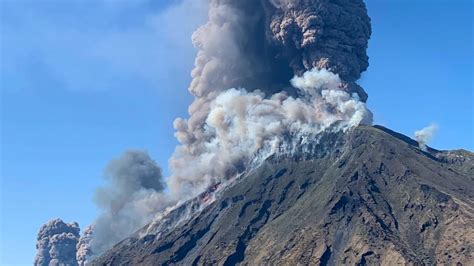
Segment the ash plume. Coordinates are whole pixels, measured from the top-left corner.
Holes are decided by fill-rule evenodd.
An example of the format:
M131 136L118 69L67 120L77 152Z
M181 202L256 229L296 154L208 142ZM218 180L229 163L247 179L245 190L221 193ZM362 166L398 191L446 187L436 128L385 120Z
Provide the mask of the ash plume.
M235 177L244 172L257 161L285 149L284 136L300 136L317 134L337 123L344 130L362 123L371 124L372 115L365 105L367 94L356 82L368 66L367 46L371 31L370 21L364 2L360 0L210 0L208 22L195 31L191 39L198 50L189 91L195 98L188 110L190 117L175 119L176 138L180 142L168 163L172 173L167 180L167 191L160 169L146 153L138 151L127 152L121 157L111 162L106 171L108 186L97 191L96 201L102 212L95 222L91 234L80 240L78 259L81 263L92 254L99 254L154 218L156 223L166 211L199 194L212 185L228 183Z
M76 258L76 246L78 242L80 229L78 223L65 223L60 219L56 219L50 221L42 226L39 231L37 238L37 242L36 246L37 250L37 254L34 261L34 266L51 266L68 265L73 266L78 265Z
M367 95L363 89L354 82L360 78L361 72L365 71L369 65L366 51L371 32L370 19L363 1L343 0L272 0L273 6L263 4L266 10L270 30L266 32L270 43L278 48L278 55L287 59L294 74L299 75L312 68L327 69L334 73L338 73L343 82L343 86L350 92L356 92L363 101L367 101Z
M105 178L107 182L107 186L98 189L95 196L95 202L102 211L94 224L91 244L91 249L97 254L119 241L147 222L151 220L152 215L160 211L166 200L161 192L165 189L165 185L160 167L149 156L147 152L134 150L132 151L127 151L119 157L110 162L105 171Z
M368 98L363 89L354 83L368 66L367 46L371 33L370 20L363 0L271 0L243 0L239 1L227 0L212 0L210 5L209 22L194 32L193 41L198 49L198 53L192 74L193 80L190 87L190 92L202 101L194 102L190 109L190 114L195 113L197 108L202 106L202 102L215 94L215 92L237 87L243 87L249 90L257 89L272 93L284 90L293 91L288 82L295 74L299 75L308 70L325 68L340 76L347 88L358 93L363 102Z
M438 126L435 124L431 124L419 130L415 131L415 138L421 150L426 151L427 151L427 143L433 138L436 133L437 129L438 131Z
M348 121L350 125L371 122L371 115L364 105L368 95L355 82L368 66L367 46L371 31L370 21L363 1L325 0L269 0L253 1L211 0L208 21L193 34L193 41L198 50L189 90L196 98L189 108L189 119L175 119L176 136L180 143L169 163L173 173L168 182L172 194L181 199L185 195L194 195L205 187L229 178L244 170L256 152L279 144L282 135L288 132L320 131L339 120Z

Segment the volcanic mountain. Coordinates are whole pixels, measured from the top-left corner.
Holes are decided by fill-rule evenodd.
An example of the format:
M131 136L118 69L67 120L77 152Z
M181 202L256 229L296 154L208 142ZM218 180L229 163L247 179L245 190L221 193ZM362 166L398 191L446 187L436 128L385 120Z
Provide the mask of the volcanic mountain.
M91 265L234 265L238 264L255 265L342 265L449 264L468 265L474 261L474 154L465 150L441 151L429 148L424 152L413 139L379 126L360 126L346 131L323 132L308 145L297 147L290 152L270 156L261 164L224 187L214 188L168 213L160 222L146 226L93 261Z

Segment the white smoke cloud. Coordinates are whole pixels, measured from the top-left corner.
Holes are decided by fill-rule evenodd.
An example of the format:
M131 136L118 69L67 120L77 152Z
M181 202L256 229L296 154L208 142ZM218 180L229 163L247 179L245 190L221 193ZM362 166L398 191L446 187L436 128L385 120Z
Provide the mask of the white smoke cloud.
M415 131L415 138L419 145L420 149L424 150L422 151L427 151L427 143L433 139L438 129L438 125L437 125L433 123L419 130Z
M178 147L170 162L173 173L168 183L172 192L179 198L195 195L214 183L226 180L245 170L255 154L261 150L267 150L271 153L275 143L281 142L285 134L295 134L307 132L317 133L322 131L337 122L342 121L348 126L355 126L361 123L370 124L372 120L372 114L356 94L352 95L343 90L339 76L324 69L314 69L299 77L294 77L291 82L300 95L297 99L283 92L269 95L259 91L248 92L244 89L230 89L220 93L209 103L209 111L204 118L205 122L198 138L189 144L187 121L179 119L174 123L177 130L176 136L182 145Z

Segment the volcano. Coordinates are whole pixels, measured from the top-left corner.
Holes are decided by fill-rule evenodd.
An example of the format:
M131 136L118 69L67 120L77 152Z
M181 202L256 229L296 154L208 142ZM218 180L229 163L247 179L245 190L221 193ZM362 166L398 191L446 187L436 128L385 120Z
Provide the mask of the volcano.
M185 203L168 213L157 223L147 225L130 237L122 241L93 261L91 265L277 265L342 265L448 264L468 265L474 261L474 154L463 150L441 151L430 148L422 151L415 140L380 126L359 126L345 132L335 131L322 133L310 146L296 148L292 152L269 156L265 161L227 185L216 185L199 197Z

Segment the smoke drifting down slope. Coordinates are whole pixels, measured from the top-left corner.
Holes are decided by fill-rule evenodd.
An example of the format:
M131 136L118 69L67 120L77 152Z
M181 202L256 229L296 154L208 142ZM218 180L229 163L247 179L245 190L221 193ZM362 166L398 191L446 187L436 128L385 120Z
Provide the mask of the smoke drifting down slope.
M337 122L344 129L361 124L371 124L372 116L365 104L368 95L355 82L368 66L367 45L371 32L370 20L363 0L210 0L209 21L193 34L192 40L198 50L189 90L195 98L189 109L189 119L175 119L176 137L180 143L169 162L172 173L167 180L169 191L165 192L161 182L149 187L146 183L163 179L158 167L150 175L135 171L137 161L129 161L110 181L114 190L98 191L99 205L105 212L97 219L90 245L84 244L82 253L99 254L121 239L145 224L149 219L162 217L161 213L186 200L196 196L210 186L230 180L246 170L251 165L279 150L284 144L285 136L296 135L317 134Z

